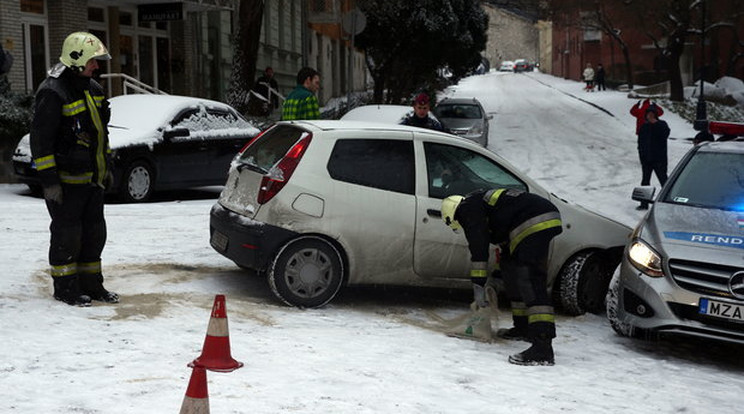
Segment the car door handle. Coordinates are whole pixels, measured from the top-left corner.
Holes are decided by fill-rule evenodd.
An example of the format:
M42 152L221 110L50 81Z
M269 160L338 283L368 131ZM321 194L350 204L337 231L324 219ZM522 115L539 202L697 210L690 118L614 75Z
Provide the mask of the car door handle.
M432 209L427 209L427 214L430 216L440 218L442 217L441 212L440 210Z

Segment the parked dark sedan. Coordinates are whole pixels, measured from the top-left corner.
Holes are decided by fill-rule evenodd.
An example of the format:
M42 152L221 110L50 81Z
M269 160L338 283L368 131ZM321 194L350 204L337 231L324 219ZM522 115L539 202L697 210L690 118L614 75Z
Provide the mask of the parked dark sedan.
M155 191L224 184L232 157L259 131L230 106L220 102L197 98L167 95L138 95L118 96L110 99L112 116L109 126L109 136L113 162L114 186L108 191L117 193L123 201L138 202L147 200ZM30 151L29 134L20 140L13 156L14 171L21 182L26 183L33 190L38 191L40 187Z

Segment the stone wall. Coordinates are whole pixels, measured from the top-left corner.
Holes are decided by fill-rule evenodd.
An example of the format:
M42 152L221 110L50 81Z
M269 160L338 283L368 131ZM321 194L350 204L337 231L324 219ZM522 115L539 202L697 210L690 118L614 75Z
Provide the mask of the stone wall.
M526 59L532 62L539 61L539 32L534 23L528 19L485 3L484 8L489 17L488 40L484 55L490 62L492 67L498 67L501 61L506 60Z

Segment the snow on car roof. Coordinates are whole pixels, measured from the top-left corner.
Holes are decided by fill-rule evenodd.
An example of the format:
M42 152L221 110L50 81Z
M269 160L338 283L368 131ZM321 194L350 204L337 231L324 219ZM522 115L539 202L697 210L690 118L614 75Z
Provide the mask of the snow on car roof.
M355 108L351 110L341 117L341 120L348 121L362 121L377 122L391 124L398 124L410 113L412 113L412 107L400 105L366 105Z
M145 143L151 143L162 138L160 128L167 129L171 120L182 111L186 109L209 108L227 112L235 112L230 106L221 102L206 99L182 96L166 95L137 94L117 96L109 100L111 107L111 119L109 123L109 134L112 148ZM226 119L221 117L203 116L198 119L188 118L182 121L179 126L187 128L192 132L191 138L208 136L213 137L240 135L246 135L246 129L250 131L247 135L257 135L260 131L242 118L234 119Z

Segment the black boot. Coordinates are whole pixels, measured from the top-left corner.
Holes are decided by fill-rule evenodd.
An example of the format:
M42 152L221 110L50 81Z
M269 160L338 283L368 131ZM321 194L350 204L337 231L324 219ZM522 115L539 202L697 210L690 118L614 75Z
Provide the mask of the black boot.
M77 275L73 275L69 276L57 276L53 277L54 294L53 295L55 299L73 306L79 306L86 307L91 305L91 298L80 291L78 277Z
M536 339L532 341L532 346L523 352L513 355L509 357L509 362L516 365L537 366L554 366L554 353L552 348L551 339Z
M81 291L87 295L93 300L109 303L119 303L119 298L118 294L106 290L103 286L103 276L100 274L84 274L80 276L80 285Z
M502 328L497 331L496 335L500 338L508 340L517 341L523 341L528 342L527 334L526 329L520 329L516 326L511 328Z

